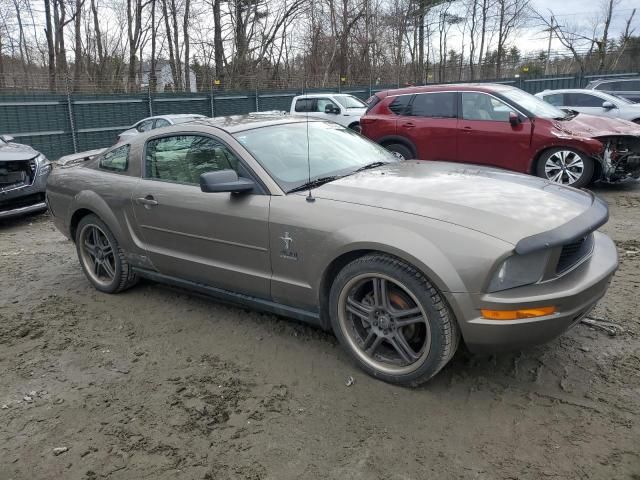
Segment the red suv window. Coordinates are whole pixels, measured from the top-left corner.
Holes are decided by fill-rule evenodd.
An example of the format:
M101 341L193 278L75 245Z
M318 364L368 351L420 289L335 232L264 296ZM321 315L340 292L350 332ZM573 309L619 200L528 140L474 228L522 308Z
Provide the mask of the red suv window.
M435 118L454 118L458 115L456 106L457 100L457 96L455 92L439 92L437 93L432 93L416 94L410 108L411 116L417 116Z
M410 102L414 95L402 95L397 97L390 103L388 108L396 115L403 115L407 114L407 108Z

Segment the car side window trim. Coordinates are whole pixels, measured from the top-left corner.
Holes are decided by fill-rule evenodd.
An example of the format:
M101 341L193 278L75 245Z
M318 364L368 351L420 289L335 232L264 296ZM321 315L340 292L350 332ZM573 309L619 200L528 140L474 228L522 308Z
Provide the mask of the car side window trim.
M131 148L130 144L125 144L109 150L103 153L96 158L97 166L99 170L109 173L121 175L129 175L129 169ZM104 165L103 162L108 156L120 150L124 150L126 147L126 159L125 163L124 168L120 169L114 168L110 168Z
M150 142L164 138L168 138L178 136L198 136L208 138L218 142L230 151L237 159L239 164L250 179L255 182L257 191L252 194L257 195L270 195L269 191L259 177L244 160L241 155L226 142L217 136L203 132L182 131L180 132L172 132L151 137L146 140L142 150L141 161L141 176L142 180L152 181L189 186L200 189L200 185L192 183L167 180L151 177L147 175L147 164L146 159L148 146Z

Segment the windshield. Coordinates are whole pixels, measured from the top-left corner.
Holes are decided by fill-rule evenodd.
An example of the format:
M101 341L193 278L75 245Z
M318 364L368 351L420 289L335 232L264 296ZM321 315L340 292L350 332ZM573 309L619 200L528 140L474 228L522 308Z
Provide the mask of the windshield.
M327 177L347 175L364 166L377 162L388 163L398 161L389 151L361 136L352 130L334 123L324 122L301 122L295 123L276 125L239 132L233 135L256 159L285 192L297 188L311 180ZM309 141L307 143L307 127Z
M568 114L564 111L528 93L518 89L506 89L504 90L500 90L499 93L514 103L531 113L535 116L550 119L564 119Z
M350 95L342 95L338 96L334 96L334 99L341 105L345 108L349 109L350 108L365 108L368 106L362 101L357 97Z

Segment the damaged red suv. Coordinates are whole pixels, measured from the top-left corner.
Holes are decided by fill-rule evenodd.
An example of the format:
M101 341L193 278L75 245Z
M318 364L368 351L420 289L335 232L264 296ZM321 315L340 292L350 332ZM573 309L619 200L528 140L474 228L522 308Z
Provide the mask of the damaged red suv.
M540 176L553 182L576 187L582 187L595 180L614 182L629 178L640 178L640 126L623 120L592 116L572 111L561 110L515 87L487 84L464 84L416 87L378 92L368 100L368 111L361 119L362 134L384 146L400 157L461 162L489 165Z

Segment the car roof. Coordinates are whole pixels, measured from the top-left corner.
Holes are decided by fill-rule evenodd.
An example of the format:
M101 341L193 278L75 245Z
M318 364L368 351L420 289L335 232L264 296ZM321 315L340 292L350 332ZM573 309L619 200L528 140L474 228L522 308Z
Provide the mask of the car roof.
M329 96L354 96L350 93L346 93L324 92L315 92L317 93L312 93L304 94L294 97L297 98L315 98Z
M174 127L167 127L167 129L184 127L186 125L192 125L209 126L217 128L231 134L243 131L277 125L311 122L323 122L324 120L312 117L288 115L276 114L271 115L267 114L254 115L249 114L245 115L239 115L223 117L210 118L206 118L195 120L186 124L184 123Z
M543 94L566 93L583 93L591 95L604 95L611 96L604 92L600 91L596 91L589 89L574 89L568 88L566 89L547 89L537 93L536 95Z
M163 119L167 119L190 118L194 117L197 118L206 118L206 116L199 114L177 114L157 115L153 116L144 118L135 123L137 124L148 120Z
M482 83L460 83L458 84L446 84L404 87L404 88L385 90L375 93L378 97L383 98L390 96L394 96L410 94L435 92L458 91L472 91L492 93L515 89L516 87L502 84Z
M605 83L615 82L622 81L627 81L640 80L640 76L635 76L635 77L613 78L605 78L597 79L590 81L588 85L597 85Z

